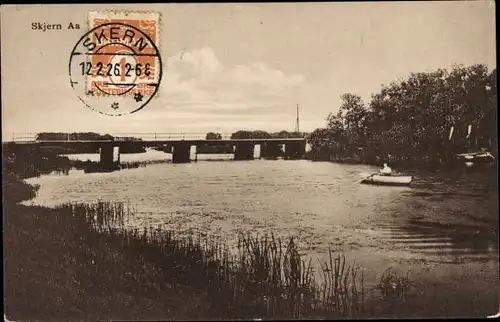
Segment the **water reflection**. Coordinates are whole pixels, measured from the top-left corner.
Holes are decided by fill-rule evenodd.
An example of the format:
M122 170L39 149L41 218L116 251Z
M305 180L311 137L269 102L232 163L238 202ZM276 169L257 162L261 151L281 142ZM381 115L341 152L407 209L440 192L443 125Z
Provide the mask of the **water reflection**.
M456 173L449 174L421 173L412 188L399 196L398 205L394 208L392 222L380 225L380 229L386 231L386 239L397 247L403 248L409 251L422 254L425 258L437 261L450 261L455 262L487 260L498 256L499 243L498 238L498 197L496 179L491 173L476 173L472 174Z
M498 253L498 239L496 231L492 228L477 226L467 226L456 224L449 224L444 227L438 222L420 222L416 220L409 220L402 225L388 226L380 229L385 229L388 233L387 240L393 243L395 247L403 248L413 252L417 252L423 254L428 259L434 258L435 261L450 261L448 260L457 261L482 260L491 258L496 253Z
M49 176L65 175L69 175L69 172L73 169L65 168L61 168L63 169L49 170L38 170L40 174L40 175Z

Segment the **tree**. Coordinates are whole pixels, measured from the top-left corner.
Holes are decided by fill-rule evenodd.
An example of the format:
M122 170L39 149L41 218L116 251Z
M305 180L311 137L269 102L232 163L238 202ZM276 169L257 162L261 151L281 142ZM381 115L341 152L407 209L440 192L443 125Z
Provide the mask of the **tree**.
M260 130L255 130L257 131L253 131L251 136L255 139L267 139L271 138L271 134L268 133L268 132Z
M291 135L288 131L284 130L281 130L281 131L274 133L273 133L272 137L275 138L290 138L291 136Z
M253 136L252 132L248 131L240 130L231 134L231 139L250 139L254 138L251 136Z
M220 140L222 139L222 135L220 133L208 132L206 135L206 140Z
M332 142L331 137L331 131L327 128L317 128L307 136L307 141L311 147L311 152L316 158L328 160L329 156L329 143Z
M349 93L341 96L341 104L337 113L328 115L326 128L314 132L310 138L317 141L317 137L329 137L330 143L312 144L312 149L322 149L328 145L329 153L348 158L356 154L361 146L370 157L387 158L389 155L397 159L416 160L420 158L433 159L440 159L468 149L475 149L484 146L497 150L497 135L496 131L497 109L496 86L496 69L490 73L485 65L478 64L467 67L459 65L453 67L451 71L441 69L426 73L412 73L407 78L382 87L379 93L373 94L369 103L365 105L360 97ZM448 138L452 125L454 129L453 140ZM473 132L468 136L469 124Z

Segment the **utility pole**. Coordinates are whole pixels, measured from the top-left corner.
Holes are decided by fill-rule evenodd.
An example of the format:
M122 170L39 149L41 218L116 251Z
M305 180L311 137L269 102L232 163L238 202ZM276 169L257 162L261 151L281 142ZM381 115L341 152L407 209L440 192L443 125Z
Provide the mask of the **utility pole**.
M296 119L295 132L298 133L300 132L299 121L299 106L297 103L297 109L296 114L297 112Z

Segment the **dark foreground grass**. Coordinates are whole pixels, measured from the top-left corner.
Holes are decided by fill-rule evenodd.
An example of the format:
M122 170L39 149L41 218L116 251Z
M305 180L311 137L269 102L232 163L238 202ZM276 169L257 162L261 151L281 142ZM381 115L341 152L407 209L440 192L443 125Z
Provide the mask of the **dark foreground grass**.
M124 219L134 212L120 204L99 203L95 204L67 204L53 209L6 204L4 209L5 311L9 320L72 319L99 320L119 319L134 320L287 318L332 318L369 316L374 311L366 306L363 278L358 267L348 265L343 257L330 253L330 260L322 264L323 283L316 282L310 263L305 263L299 255L295 241L291 239L285 243L273 237L241 236L236 254L217 241L204 238L177 238L174 232L157 229L127 230L123 228ZM392 309L401 304L402 287L389 287Z

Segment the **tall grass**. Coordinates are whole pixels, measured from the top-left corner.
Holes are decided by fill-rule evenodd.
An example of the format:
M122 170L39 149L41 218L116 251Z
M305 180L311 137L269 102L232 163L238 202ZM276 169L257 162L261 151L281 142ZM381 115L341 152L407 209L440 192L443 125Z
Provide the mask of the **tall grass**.
M328 260L313 268L311 260L306 261L300 256L298 246L294 238L283 240L272 235L266 236L240 235L237 245L232 250L223 241L202 235L182 237L173 231L150 227L141 230L128 228L125 224L137 211L121 203L98 202L91 204L72 203L59 205L56 209L38 208L26 208L25 219L17 215L6 221L6 247L9 267L7 306L10 312L17 310L17 319L38 318L52 314L51 318L160 319L238 319L261 318L267 319L330 318L346 318L368 316L372 313L367 309L363 278L358 265L348 263L345 257L330 251ZM40 299L35 303L24 301L37 290L33 285L38 285L46 294L46 300ZM19 239L19 228L29 235L29 239ZM15 254L23 248L22 258ZM126 303L134 303L133 307L124 303L123 297L127 298ZM26 290L20 298L19 289ZM39 271L36 276L28 272Z
M320 262L319 269L323 277L321 283L316 280L311 259L307 263L300 255L294 238L284 241L274 236L264 236L240 235L235 252L231 250L221 241L199 235L194 237L181 237L172 231L166 231L159 228L125 229L124 222L129 216L133 216L135 210L118 203L99 203L93 204L65 204L58 207L57 212L63 214L69 214L69 217L59 216L73 227L65 227L83 235L89 231L108 236L107 242L125 250L133 250L155 269L156 276L136 276L141 283L151 283L156 289L170 280L179 285L187 285L203 292L209 300L207 310L216 318L292 318L315 317L353 317L362 315L365 303L363 277L357 264L349 265L344 257L329 250L329 261Z

